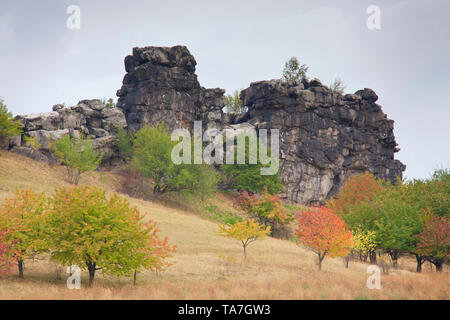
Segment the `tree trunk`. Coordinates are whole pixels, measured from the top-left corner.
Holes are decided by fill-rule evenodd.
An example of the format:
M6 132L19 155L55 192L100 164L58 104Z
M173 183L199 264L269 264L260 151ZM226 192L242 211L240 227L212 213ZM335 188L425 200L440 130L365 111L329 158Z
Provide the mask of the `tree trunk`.
M137 280L137 272L135 269L134 274L133 283L135 287Z
M323 260L325 256L325 252L323 255L318 254L319 258L318 259L318 270L321 271L322 263Z
M345 268L348 268L349 266L350 254L349 254L344 258L345 260Z
M424 261L424 258L421 256L417 254L415 254L416 259L417 263L416 272L421 273L422 271L422 265Z
M19 259L18 262L18 268L19 274L19 278L23 279L24 277L24 263L23 259Z
M244 259L246 259L246 245L243 246L244 255Z
M369 256L370 260L371 265L372 264L376 264L377 262L377 260L376 251L371 251Z
M439 261L435 261L435 264L434 262L436 269L437 272L442 272L443 270L443 264L441 260L437 260Z
M96 263L94 262L88 261L90 262L87 262L88 269L89 273L89 287L92 287L93 285L95 275L96 267Z
M398 267L398 261L399 251L397 250L389 250L389 254L391 258L393 267L395 269L399 268Z

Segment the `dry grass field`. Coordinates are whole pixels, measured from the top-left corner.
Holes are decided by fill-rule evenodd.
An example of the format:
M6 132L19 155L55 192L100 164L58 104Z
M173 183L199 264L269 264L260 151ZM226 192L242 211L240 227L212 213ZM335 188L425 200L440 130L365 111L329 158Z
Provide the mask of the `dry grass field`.
M194 210L204 205L198 200L192 200L184 206L165 205L163 201L153 202L130 198L131 203L135 205L150 218L158 222L162 235L167 236L172 244L177 244L177 251L171 260L172 266L162 273L147 272L138 275L137 286L133 286L131 278L104 277L99 273L93 288L87 288L87 275L82 273L82 289L70 291L66 286L67 275L64 269L42 257L38 260L26 262L25 277L22 281L15 274L0 277L0 299L450 299L450 286L448 268L441 274L431 272L427 263L422 274L414 273L415 261L407 257L399 260L400 269L381 276L381 290L370 290L366 288L367 264L351 261L349 268L345 268L342 258L325 258L322 271L318 272L315 264L316 255L290 241L269 238L249 245L247 261L243 261L242 249L238 241L217 236L217 224L198 213L202 210ZM63 181L64 168L41 163L4 151L0 153L0 198L11 196L16 188L32 188L38 191L50 192L57 186L68 185ZM111 192L118 190L119 176L110 172L94 172L82 176L81 184L101 186ZM208 202L231 211L231 199L225 194L218 193Z

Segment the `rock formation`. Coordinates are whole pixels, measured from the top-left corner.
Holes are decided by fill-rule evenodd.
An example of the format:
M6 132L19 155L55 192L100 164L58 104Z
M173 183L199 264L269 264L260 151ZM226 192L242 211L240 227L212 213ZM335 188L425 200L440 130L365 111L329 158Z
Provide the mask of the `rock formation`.
M133 54L125 58L125 66L126 72L121 89L117 91L118 100L117 107L122 109L127 120L129 130L135 131L147 124L155 125L160 122L165 122L171 130L178 128L192 128L194 120L202 120L207 128L220 126L223 108L225 103L224 95L225 89L206 89L200 86L195 73L196 61L185 46L176 46L174 47L155 47L133 48Z
M54 106L53 112L17 117L24 126L25 135L35 137L42 146L38 152L26 146L23 137L12 138L8 145L11 150L39 159L48 161L52 157L49 151L49 143L67 133L76 136L82 133L94 139L94 145L104 153L103 164L115 164L118 160L115 134L120 126L134 132L146 124L155 125L160 122L165 122L170 130L181 127L192 129L194 120L202 120L205 128L250 127L272 129L280 129L281 179L285 186L284 197L293 202L304 204L320 203L334 195L350 176L367 170L386 180L394 180L397 176L401 177L405 167L400 161L394 159L394 153L398 151L393 132L393 120L388 119L376 102L378 98L374 91L367 89L344 95L332 91L318 80L286 83L281 80L262 81L251 83L250 87L241 92L241 98L249 110L244 114L224 114L224 89L206 89L200 86L195 73L196 61L185 46L133 48L133 54L125 58L126 74L121 88L117 91L118 101L116 108L107 108L98 100L82 100L75 106L67 108L60 105Z
M35 150L26 144L24 136L14 138L10 140L9 147L14 152L19 153L40 160L51 162L55 161L50 149L53 142L67 133L76 138L81 134L93 140L93 146L103 153L102 165L113 164L118 161L118 151L116 145L116 134L119 127L126 128L126 120L121 110L116 108L108 108L98 99L93 100L82 100L75 106L69 107L65 107L61 104L53 106L53 111L49 112L15 117L23 124L24 134L29 137L33 137L41 146L39 150Z
M394 153L398 151L393 132L393 120L388 119L376 102L379 97L370 89L359 90L354 94L342 95L321 84L319 80L287 83L280 80L264 81L252 83L249 87L241 92L241 98L248 111L244 119L257 128L271 128L280 130L281 178L285 188L285 196L291 201L304 204L320 203L334 195L350 176L367 170L379 177L391 181L402 174L406 167L399 161L394 159Z

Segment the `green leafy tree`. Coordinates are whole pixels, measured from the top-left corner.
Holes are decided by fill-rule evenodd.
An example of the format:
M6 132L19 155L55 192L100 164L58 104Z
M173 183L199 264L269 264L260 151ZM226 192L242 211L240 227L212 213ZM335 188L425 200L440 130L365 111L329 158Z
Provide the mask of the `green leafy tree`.
M162 239L157 236L158 229L155 222L146 220L135 207L131 207L126 199L115 194L108 197L105 190L99 188L82 186L84 187L61 188L57 189L50 201L49 213L46 218L47 229L46 238L52 252L52 258L64 265L77 265L82 269L87 269L89 273L89 286L93 284L96 271L101 269L104 274L110 274L118 276L130 276L133 272L145 269L155 270L161 270L168 265L165 259L171 256L171 253L175 251L175 247L169 245L167 238Z
M239 191L247 191L253 193L262 193L265 188L270 194L276 194L284 189L279 176L279 171L273 175L261 175L261 168L265 167L269 167L273 164L262 164L260 160L259 153L260 144L257 140L257 147L256 149L257 155L255 164L250 163L250 152L249 139L246 137L245 144L245 163L241 164L237 164L237 147L234 151L234 164L222 164L221 168L228 180L231 187L236 189ZM267 151L270 155L272 150L267 146ZM274 161L279 161L277 157Z
M450 171L447 169L441 169L434 172L431 178L422 180L418 179L413 180L406 183L407 187L407 192L408 202L417 204L422 210L430 210L438 216L450 218Z
M135 137L133 133L127 133L121 126L118 130L117 135L118 143L117 141L117 146L119 150L121 157L127 162L128 162L132 159L133 155L133 144Z
M23 133L22 125L19 121L15 121L11 112L8 111L7 107L2 99L0 99L0 140L9 138L20 135Z
M244 113L247 109L243 104L242 100L240 98L239 91L235 90L232 95L226 95L226 104L225 102L226 110L227 112L242 113Z
M94 149L92 145L92 141L90 139L86 139L82 136L78 139L69 136L69 135L65 135L54 143L54 153L67 168L67 177L69 182L76 185L78 184L82 173L95 170L99 165L102 158L102 154Z
M102 100L103 105L107 108L114 108L116 105L113 100L112 98L107 99L107 101L105 98L103 99Z
M304 64L302 65L301 66L297 57L291 57L285 64L285 66L283 70L283 80L286 81L294 81L296 80L301 81L305 79L307 79L307 75L308 67Z
M193 194L208 195L215 191L218 180L218 176L211 166L204 164L175 164L172 160L172 150L178 142L172 140L165 124L161 123L155 127L145 126L136 132L133 147L133 157L131 163L132 168L144 176L150 178L154 182L153 193L158 196L167 192L176 192Z
M422 229L423 221L420 208L417 205L407 202L406 191L405 185L399 180L396 184L386 183L383 187L382 192L377 195L371 200L363 202L353 208L350 213L346 216L346 220L353 228L357 227L365 231L371 231L375 232L375 241L378 247L382 248L390 255L394 268L397 268L397 262L401 253L411 253L415 251L417 240L415 237Z

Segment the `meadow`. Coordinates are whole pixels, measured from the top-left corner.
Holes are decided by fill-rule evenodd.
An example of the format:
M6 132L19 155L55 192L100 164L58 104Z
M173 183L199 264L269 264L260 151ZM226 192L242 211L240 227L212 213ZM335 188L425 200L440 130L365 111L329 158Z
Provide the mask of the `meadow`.
M317 270L315 254L292 241L269 238L250 244L245 262L239 241L222 237L217 234L217 223L205 207L215 206L220 210L235 212L230 193L217 192L214 196L203 201L199 199L182 199L169 195L157 200L142 200L128 197L130 202L149 218L157 222L162 236L167 236L170 243L177 245L177 251L169 261L172 265L163 272L146 272L137 274L137 283L134 287L132 278L103 277L100 271L93 287L88 289L86 273L82 272L82 286L80 290L69 290L66 285L67 274L66 269L49 260L45 255L26 261L24 279L18 279L16 269L13 274L0 277L0 299L359 299L449 299L450 293L448 267L441 273L437 273L426 262L421 275L415 272L415 260L411 257L400 257L398 270L391 270L386 274L382 273L380 290L369 290L366 285L368 264L352 260L347 270L342 258L325 258L321 272ZM70 186L64 180L65 169L57 165L50 165L8 152L0 151L0 199L12 196L16 189L31 188L37 191L52 192L56 186ZM112 172L96 171L82 175L80 184L99 186L112 193L120 189L120 174Z

